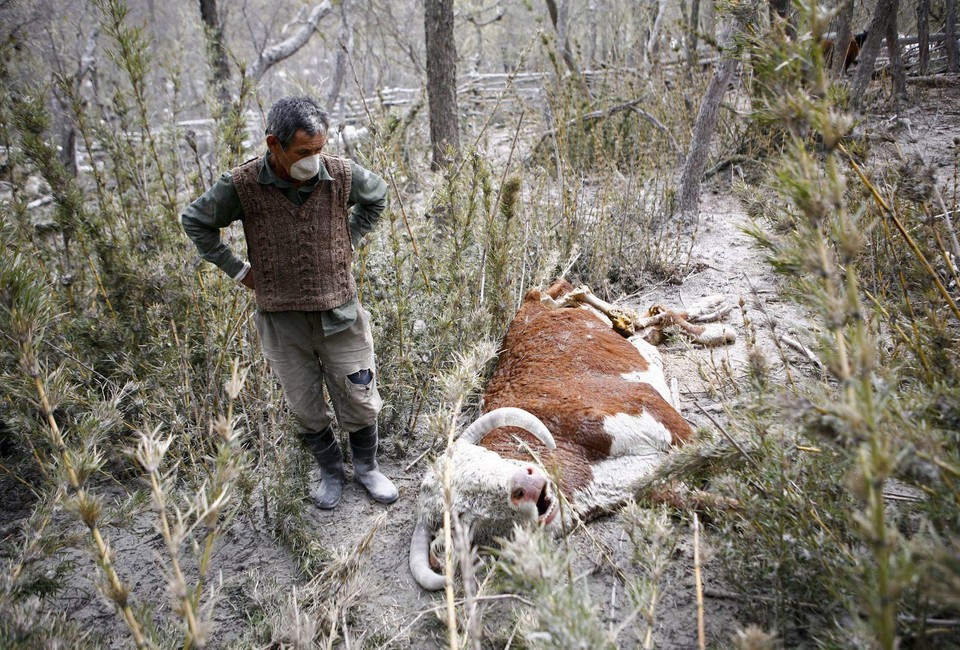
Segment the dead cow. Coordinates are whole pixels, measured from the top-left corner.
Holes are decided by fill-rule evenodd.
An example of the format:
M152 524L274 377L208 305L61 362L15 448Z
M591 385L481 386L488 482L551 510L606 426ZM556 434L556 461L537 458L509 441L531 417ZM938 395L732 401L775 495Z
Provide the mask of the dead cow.
M729 328L715 325L710 329L690 324L690 313L654 308L647 317L632 316L561 280L545 292L530 290L507 331L496 368L483 396L484 414L463 432L445 457L439 458L423 479L418 507L418 520L410 547L410 570L423 589L442 589L446 579L431 566L431 539L442 527L444 504L442 476L449 462L453 510L471 533L473 544L484 545L511 534L515 524L536 524L556 533L562 528L557 487L543 467L555 467L561 490L574 514L582 519L626 501L630 482L651 473L672 446L684 443L691 435L691 429L672 403L658 350L643 339L655 328L674 326L701 343L714 344L733 340ZM639 332L627 338L615 330ZM726 312L722 310L710 314L714 318Z

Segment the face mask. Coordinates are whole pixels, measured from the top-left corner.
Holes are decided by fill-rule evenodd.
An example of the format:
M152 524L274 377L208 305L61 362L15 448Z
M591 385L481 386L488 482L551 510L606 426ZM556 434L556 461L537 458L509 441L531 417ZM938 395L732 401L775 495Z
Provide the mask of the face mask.
M309 180L318 174L320 167L320 155L316 154L301 159L293 163L289 169L289 174L294 180L301 181Z

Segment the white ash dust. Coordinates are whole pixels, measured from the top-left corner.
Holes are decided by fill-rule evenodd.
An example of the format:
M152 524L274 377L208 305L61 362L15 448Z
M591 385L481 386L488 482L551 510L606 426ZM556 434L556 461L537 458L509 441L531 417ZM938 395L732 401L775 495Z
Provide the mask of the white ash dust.
M443 595L427 594L416 585L406 566L410 539L415 520L417 494L425 460L405 469L428 443L422 431L414 431L406 458L392 458L390 438L384 439L381 467L400 487L400 500L388 507L372 503L356 483L348 483L340 506L330 513L307 508L320 547L353 549L387 513L361 566L360 591L351 611L340 623L344 645L401 648L446 648L446 631L437 613ZM769 325L814 349L818 326L808 311L782 297L773 271L740 228L749 222L741 205L725 190L718 194L705 189L699 226L691 258L694 269L678 284L652 284L626 301L640 311L655 303L683 307L707 295L724 294L734 301L744 298L746 313L757 329L757 344L764 353L775 376L785 372ZM225 647L242 634L254 612L249 608L270 590L282 594L305 586L291 554L274 540L258 508L240 517L216 547L211 580L224 581L211 647ZM949 190L956 157L953 141L960 123L960 88L929 89L923 102L880 120L872 129L876 155L894 157L897 146L919 152L932 165L942 186ZM735 408L738 396L710 391L725 362L737 381L744 377L748 353L741 309L736 306L725 319L739 334L734 345L710 349L693 347L676 337L661 347L667 377L679 379L681 411L695 426L713 427L695 406L694 400L723 420L723 408ZM634 571L622 518L613 514L571 534L570 543L577 553L576 575L583 577L604 624L613 629L631 609L612 564L624 572ZM59 513L54 525L77 540L76 547L61 552L49 562L72 561L67 588L48 602L71 620L121 646L130 641L120 618L96 588L100 576L83 527L71 513ZM163 568L165 551L148 512L105 528L105 535L115 552L119 574L132 586L134 602L155 605L158 619L174 621ZM694 584L692 535L689 530L680 530L681 541L664 578L654 640L658 648L688 648L696 645L696 592ZM724 643L748 614L735 599L709 595L726 591L709 561L704 567L705 613L708 638ZM785 350L792 373L815 378L819 371L800 351ZM623 648L638 644L644 627L639 621L618 638ZM491 604L485 619L492 625L507 625L500 618L510 605ZM24 511L8 509L0 519L6 531L14 530ZM706 369L708 380L701 377L699 369ZM195 563L187 569L194 576Z

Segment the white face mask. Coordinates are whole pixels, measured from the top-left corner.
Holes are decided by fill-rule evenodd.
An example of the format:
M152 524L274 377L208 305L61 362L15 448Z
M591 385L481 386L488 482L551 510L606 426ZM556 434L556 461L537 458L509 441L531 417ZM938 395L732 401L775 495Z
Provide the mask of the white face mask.
M317 154L300 159L292 164L289 169L289 174L294 180L301 181L309 180L318 174L320 167L320 155Z

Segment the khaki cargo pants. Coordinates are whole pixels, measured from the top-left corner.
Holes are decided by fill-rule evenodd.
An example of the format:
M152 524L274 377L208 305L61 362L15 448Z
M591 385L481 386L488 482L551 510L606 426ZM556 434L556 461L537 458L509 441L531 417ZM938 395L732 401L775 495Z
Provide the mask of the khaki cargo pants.
M281 381L285 396L300 425L305 431L318 432L330 425L333 414L324 396L323 387L325 383L341 429L349 433L374 424L382 406L382 400L377 389L375 364L369 312L358 305L357 318L348 329L329 336L324 336L319 312L272 312L256 311L255 323L266 359Z

